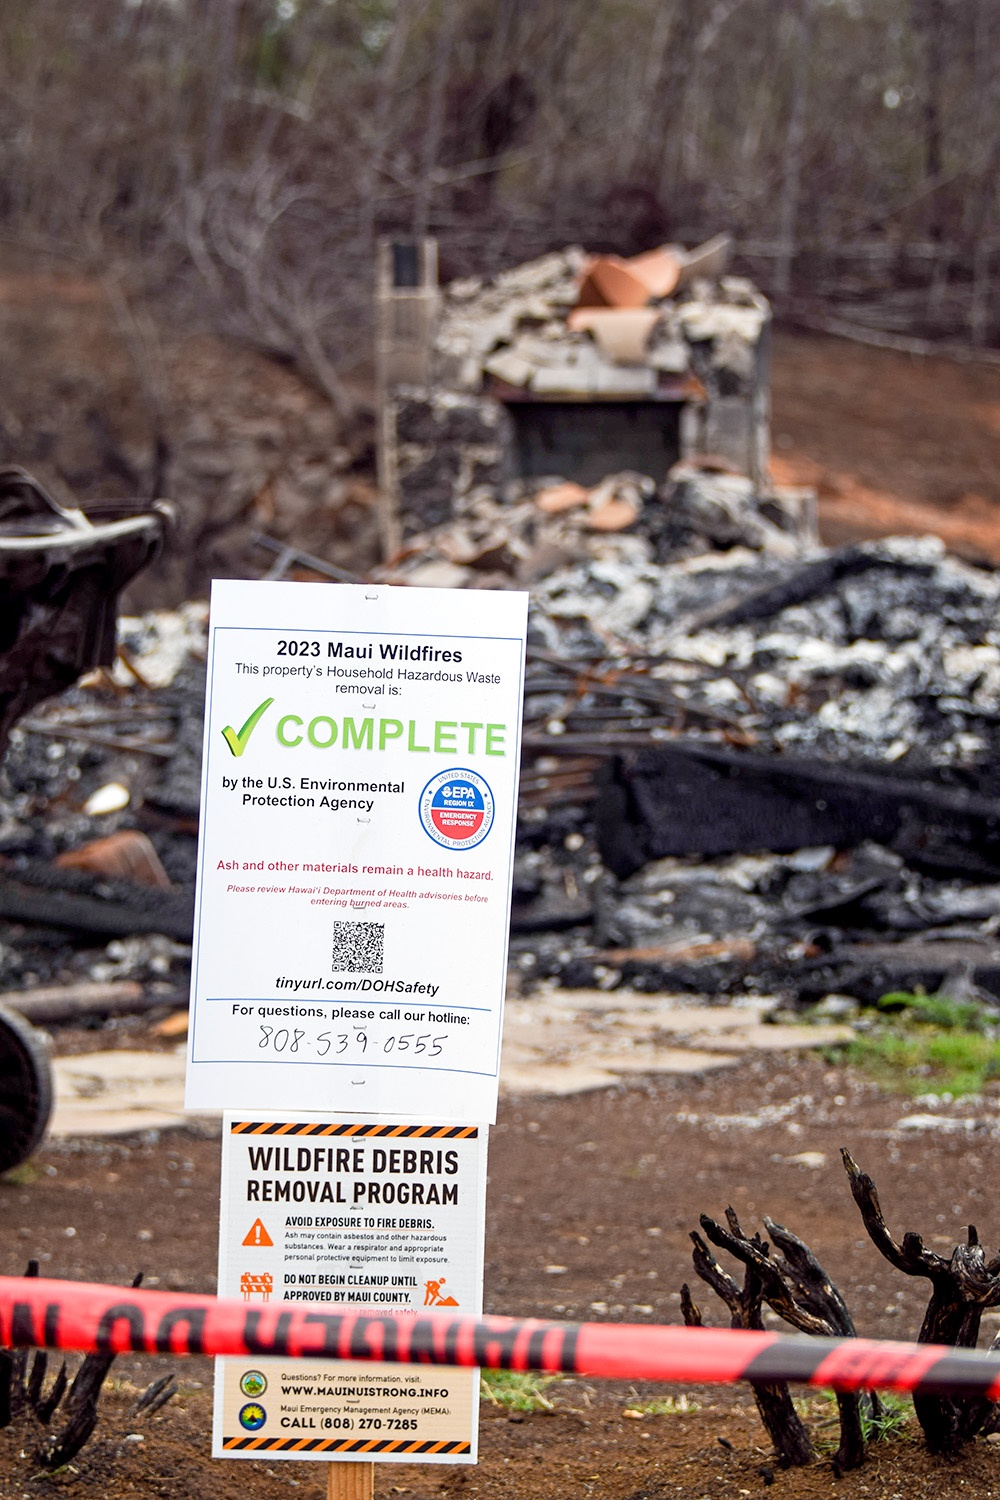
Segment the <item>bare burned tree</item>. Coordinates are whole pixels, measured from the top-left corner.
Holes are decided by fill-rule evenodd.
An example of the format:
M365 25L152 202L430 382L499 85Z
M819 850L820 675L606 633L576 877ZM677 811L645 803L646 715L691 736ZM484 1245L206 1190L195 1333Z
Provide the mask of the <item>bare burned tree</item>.
M731 1328L763 1330L762 1307L770 1280L766 1244L758 1235L749 1241L743 1234L733 1209L727 1208L728 1234L706 1214L699 1221L711 1242L731 1250L737 1244L745 1268L742 1286L722 1267L698 1232L692 1232L694 1267L697 1273L717 1294L729 1308ZM807 1431L795 1409L786 1382L751 1381L751 1385L759 1413L781 1463L787 1467L809 1464L816 1455ZM687 1326L702 1326L701 1315L686 1284L681 1289L682 1311Z
M974 1225L968 1225L966 1245L957 1245L948 1259L926 1249L920 1234L910 1231L897 1243L884 1221L874 1180L860 1169L847 1150L842 1150L842 1158L849 1177L852 1193L871 1241L888 1262L906 1275L924 1277L931 1281L932 1291L917 1341L970 1348L976 1347L983 1311L1000 1305L1000 1255L987 1258ZM1000 1412L996 1404L977 1397L914 1395L914 1407L931 1453L955 1454L975 1435L1000 1429ZM991 1347L1000 1347L1000 1337Z
M34 1442L33 1459L44 1471L53 1472L68 1463L80 1452L97 1427L99 1402L104 1383L116 1357L114 1353L90 1353L82 1359L71 1384L65 1360L46 1390L49 1357L44 1350L21 1349L12 1352L0 1351L0 1427L16 1424L23 1430L25 1443ZM131 1415L151 1414L167 1403L177 1389L172 1372L150 1385L135 1402ZM30 1261L25 1275L36 1278L40 1267L37 1260ZM141 1284L141 1274L133 1280L133 1287Z
M763 1302L795 1330L812 1336L856 1337L856 1328L841 1293L808 1246L788 1229L765 1216L765 1225L780 1256L772 1257L771 1248L759 1233L747 1238L732 1208L726 1210L726 1228L705 1214L701 1218L702 1229L713 1245L728 1252L745 1266L744 1287L740 1290L707 1249L700 1236L693 1234L695 1270L726 1302L734 1316L732 1326L761 1328L760 1308ZM864 1417L874 1418L880 1410L877 1397L865 1393L843 1392L837 1395L841 1438L832 1463L837 1474L859 1467L865 1458ZM780 1387L784 1399L774 1400L768 1391L763 1402L757 1397L761 1417L783 1462L803 1463L814 1455L807 1434L789 1399L786 1387ZM682 1313L687 1324L700 1324L701 1318L686 1286L681 1291ZM787 1428L790 1410L794 1422ZM806 1455L794 1458L789 1453Z
M810 1336L856 1338L855 1325L842 1294L807 1245L786 1228L765 1215L764 1222L778 1255L761 1235L746 1236L732 1207L726 1210L726 1227L704 1214L699 1220L706 1239L744 1265L743 1287L720 1264L700 1234L692 1232L694 1269L729 1308L732 1328L763 1329L762 1308L765 1303L791 1327ZM927 1250L920 1235L908 1231L898 1243L886 1225L873 1179L861 1170L846 1149L841 1152L854 1197L871 1240L889 1264L905 1274L929 1279L932 1290L917 1342L965 1348L976 1348L983 1311L1000 1305L1000 1254L988 1258L974 1225L968 1226L967 1241L946 1258ZM981 1396L915 1395L912 1401L930 1453L952 1457L975 1436L1000 1431L1000 1405ZM808 1433L793 1407L786 1384L751 1382L761 1417L783 1465L807 1464L815 1455ZM841 1392L837 1395L841 1436L833 1464L838 1474L859 1466L865 1458L865 1421L875 1422L883 1411L876 1393ZM687 1326L704 1326L701 1312L686 1285L681 1288L681 1312ZM1000 1334L989 1348L1000 1349Z

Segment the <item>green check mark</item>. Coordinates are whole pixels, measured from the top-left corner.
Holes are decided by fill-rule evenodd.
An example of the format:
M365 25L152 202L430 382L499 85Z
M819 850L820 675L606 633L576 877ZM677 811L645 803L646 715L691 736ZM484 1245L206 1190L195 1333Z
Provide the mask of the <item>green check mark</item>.
M269 697L254 710L237 733L230 725L223 728L222 733L234 757L241 757L257 724L267 709L274 701L273 697Z

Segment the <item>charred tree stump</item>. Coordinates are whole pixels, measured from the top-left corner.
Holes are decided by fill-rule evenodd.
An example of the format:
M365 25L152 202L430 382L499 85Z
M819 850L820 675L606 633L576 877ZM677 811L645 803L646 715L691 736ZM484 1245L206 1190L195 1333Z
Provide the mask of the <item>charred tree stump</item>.
M928 1250L919 1234L907 1231L900 1244L893 1238L884 1220L874 1180L860 1169L845 1149L841 1154L850 1182L852 1193L871 1241L890 1264L907 1275L924 1277L931 1282L931 1295L917 1341L972 1348L977 1344L983 1310L1000 1305L1000 1257L987 1258L974 1225L968 1226L966 1245L957 1245L948 1259ZM981 1398L940 1395L914 1395L914 1408L930 1452L953 1456L976 1434L991 1430L997 1418L998 1406Z
M46 1431L34 1448L33 1459L49 1473L70 1462L83 1448L97 1425L99 1399L107 1376L116 1357L114 1353L87 1354L81 1362L70 1385L64 1361L46 1393L44 1389L49 1360L45 1351L20 1348L12 1352L0 1351L0 1428L19 1421L30 1429L37 1424L47 1430L58 1413L61 1423L54 1431ZM137 1400L132 1413L154 1413L170 1399L176 1388L172 1372L150 1386ZM38 1261L30 1262L25 1275L38 1276ZM141 1284L141 1274L133 1280L133 1287Z
M761 1310L765 1294L764 1283L757 1256L740 1257L746 1267L742 1288L716 1259L700 1234L692 1232L694 1268L701 1279L712 1288L729 1309L731 1328L763 1330ZM786 1382L750 1381L761 1419L773 1444L780 1463L787 1467L807 1465L816 1457L809 1435L794 1406ZM701 1215L700 1222L708 1238L729 1248L729 1239L751 1244L743 1238L734 1212L730 1207L726 1215L733 1233L728 1236L708 1215ZM682 1309L689 1326L700 1326L701 1316L686 1287L687 1297L682 1291ZM766 1245L755 1235L756 1246L766 1261Z
M829 1336L852 1338L857 1336L854 1323L842 1294L806 1244L790 1231L765 1215L764 1223L773 1243L781 1253L780 1272L791 1294L794 1307L821 1323ZM858 1467L864 1462L865 1442L862 1414L873 1418L882 1410L876 1393L837 1392L836 1396L840 1426L840 1443L832 1461L835 1469L839 1474ZM802 1324L787 1318L797 1328Z
M767 1242L758 1234L749 1239L741 1230L735 1213L730 1207L726 1212L727 1230L705 1215L700 1222L710 1240L757 1273L764 1301L790 1326L810 1336L855 1336L854 1326L841 1295L803 1241L765 1217L765 1223L779 1249L784 1252L782 1261L772 1259ZM839 1473L859 1467L864 1461L865 1449L859 1396L855 1393L839 1393L837 1399L841 1437L832 1464Z

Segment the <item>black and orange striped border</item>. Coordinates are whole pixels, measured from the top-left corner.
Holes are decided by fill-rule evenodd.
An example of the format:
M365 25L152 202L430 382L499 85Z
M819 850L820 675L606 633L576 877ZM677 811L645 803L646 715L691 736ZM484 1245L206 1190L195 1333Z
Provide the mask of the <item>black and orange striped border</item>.
M478 1138L479 1129L475 1126L396 1125L352 1123L348 1124L234 1121L230 1125L230 1134L235 1135L309 1136L331 1137L418 1139L422 1140L437 1139L461 1140Z
M472 1450L470 1441L401 1440L387 1439L258 1438L246 1436L223 1438L222 1447L226 1452L253 1453L273 1452L292 1453L339 1453L363 1456L395 1455L404 1454L418 1456L459 1456L469 1454Z

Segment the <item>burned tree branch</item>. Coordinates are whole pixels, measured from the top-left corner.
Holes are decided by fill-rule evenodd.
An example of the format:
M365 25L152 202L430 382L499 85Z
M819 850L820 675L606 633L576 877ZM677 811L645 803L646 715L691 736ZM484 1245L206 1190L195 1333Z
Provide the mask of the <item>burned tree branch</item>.
M968 1226L966 1245L957 1245L949 1260L927 1250L920 1235L909 1230L898 1244L886 1225L873 1179L861 1170L846 1149L841 1153L866 1231L885 1259L904 1274L929 1279L932 1290L917 1342L975 1348L984 1309L1000 1305L1000 1278L995 1270L996 1260L988 1261L974 1225ZM977 1433L986 1430L998 1408L978 1398L927 1395L914 1397L914 1407L931 1453L954 1454Z
M774 1244L781 1253L780 1270L796 1305L824 1324L832 1336L856 1337L856 1329L844 1298L808 1246L788 1229L765 1216L764 1223ZM838 1473L859 1467L864 1460L865 1446L862 1412L874 1419L882 1410L877 1393L839 1392L837 1398L841 1437L833 1464Z
M745 1266L746 1274L743 1294L737 1296L738 1312L757 1320L732 1325L761 1327L760 1305L763 1300L789 1325L812 1336L854 1336L854 1325L842 1296L808 1247L794 1235L769 1219L764 1220L784 1258L772 1258L769 1244L758 1234L746 1236L732 1207L726 1211L726 1228L706 1215L701 1215L701 1226L710 1243L724 1249ZM866 1456L862 1417L863 1404L870 1410L870 1399L857 1393L842 1393L837 1397L840 1420L840 1441L833 1463L838 1474L859 1467ZM718 1266L702 1243L701 1254L696 1256L696 1269L704 1276L703 1265L712 1272L712 1286L725 1289L727 1303L733 1311L734 1280ZM751 1292L757 1300L754 1308L746 1295ZM768 1420L761 1407L762 1420Z
M856 1337L856 1330L852 1318L842 1295L808 1246L789 1230L765 1215L764 1223L770 1237L782 1256L781 1268L786 1281L791 1283L796 1304L824 1322L833 1336Z
M729 1207L726 1212L728 1231L707 1215L702 1215L700 1221L707 1237L720 1248L725 1249L748 1268L753 1270L760 1284L762 1297L782 1319L805 1334L826 1335L833 1331L825 1319L817 1318L797 1304L784 1280L780 1268L770 1257L769 1248L758 1234L748 1239L743 1233L733 1209Z
M704 1327L703 1319L700 1308L694 1301L688 1283L683 1283L680 1289L680 1307L685 1326L692 1327Z
M116 1357L114 1353L90 1353L81 1362L70 1386L64 1361L46 1394L44 1387L49 1364L46 1351L23 1348L12 1352L0 1351L0 1428L16 1422L27 1429L48 1428L58 1412L60 1423L54 1430L44 1432L34 1446L33 1458L46 1472L53 1472L71 1461L81 1450L97 1427L99 1402L106 1378ZM138 1398L130 1415L157 1412L176 1391L173 1372L152 1383ZM38 1261L31 1261L26 1271L27 1276L38 1275ZM133 1280L133 1287L141 1284L141 1274ZM31 1447L26 1433L25 1448Z
M750 1381L760 1416L782 1465L794 1468L810 1463L816 1455L808 1434L795 1409L786 1382ZM701 1236L692 1231L693 1261L696 1272L714 1290L730 1311L730 1327L763 1330L761 1312L763 1289L757 1266L750 1260L744 1260L745 1272L742 1288L716 1259ZM686 1300L682 1291L682 1310L701 1316L688 1294ZM708 1234L710 1226L725 1233L706 1216L701 1216L701 1224Z

